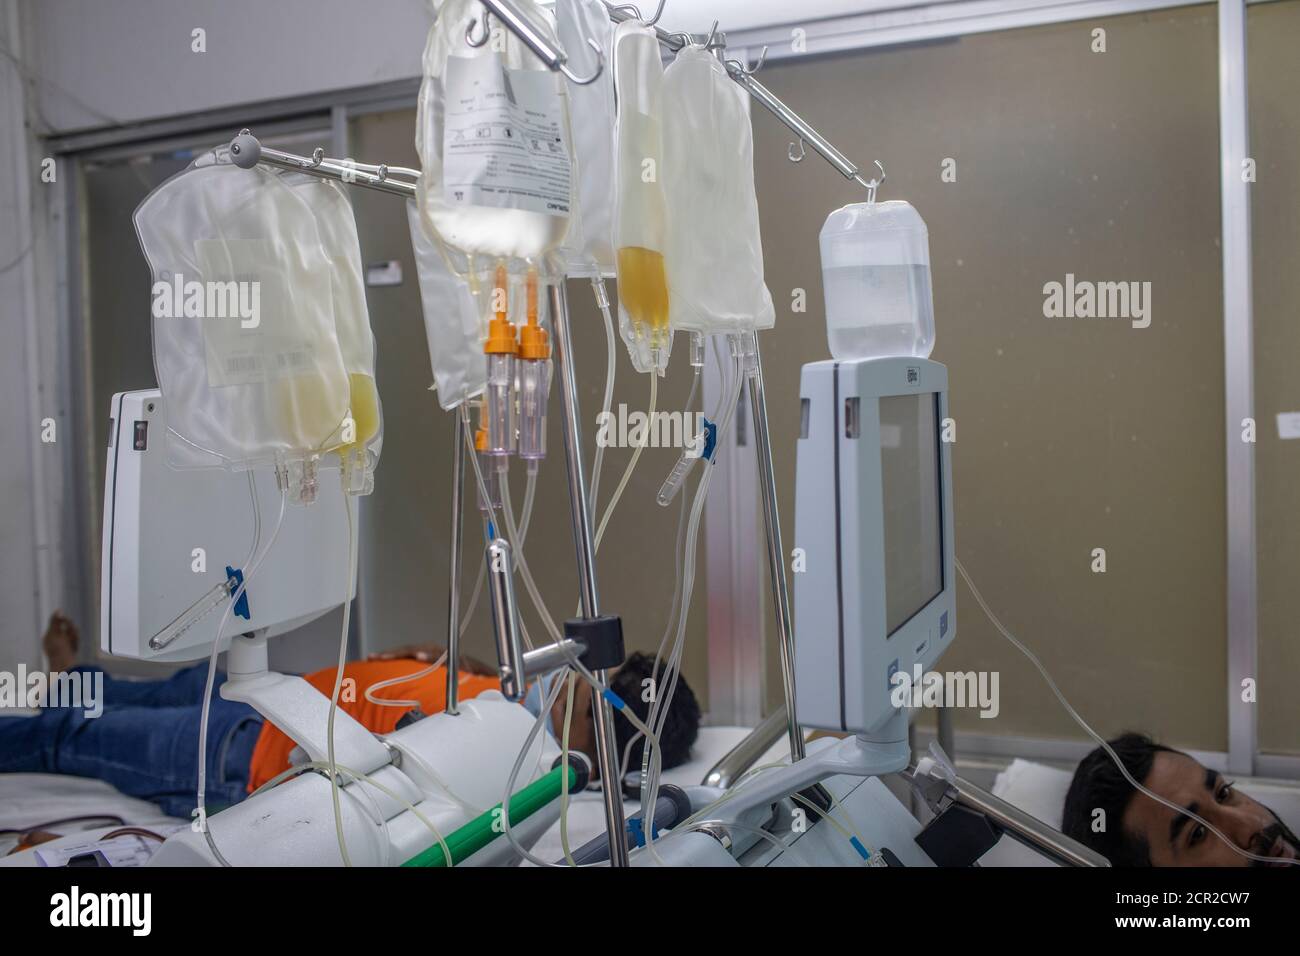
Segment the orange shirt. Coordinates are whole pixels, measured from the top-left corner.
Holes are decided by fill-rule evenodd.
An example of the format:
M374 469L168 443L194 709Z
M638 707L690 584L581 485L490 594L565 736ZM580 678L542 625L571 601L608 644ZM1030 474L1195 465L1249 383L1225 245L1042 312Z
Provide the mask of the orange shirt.
M338 706L373 733L389 734L409 708L375 704L366 698L365 689L385 680L425 670L429 665L413 659L351 662L344 667L344 683ZM250 762L248 791L253 791L289 767L289 756L295 745L293 740L269 722L265 720ZM417 700L421 711L428 716L443 711L446 705L446 667L440 666L435 670L409 681L383 688L374 695L378 699ZM462 700L472 698L487 690L500 690L498 678L463 673L459 674L459 695ZM327 697L332 696L337 668L329 668L306 675L305 680Z

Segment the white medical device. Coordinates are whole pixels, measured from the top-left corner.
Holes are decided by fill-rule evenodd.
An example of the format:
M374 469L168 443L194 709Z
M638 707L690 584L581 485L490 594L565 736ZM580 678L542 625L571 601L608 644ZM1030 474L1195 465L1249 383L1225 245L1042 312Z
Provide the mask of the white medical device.
M207 658L229 598L227 567L235 568L247 558L254 534L252 503L247 474L218 468L178 471L167 465L164 403L159 390L121 392L113 396L103 503L100 649L113 656L154 661L183 661ZM341 605L346 598L348 531L338 470L321 469L317 500L311 507L287 506L274 550L278 559L265 562L245 591L248 618L233 612L228 618L223 639L254 631L268 637L289 631ZM281 499L272 468L255 470L264 548L275 524Z
M796 547L803 550L807 567L795 576L795 664L798 722L804 726L855 733L881 741L907 738L906 708L895 707L895 687L932 666L951 644L955 633L955 587L950 445L941 435L948 412L946 367L927 359L908 356L811 363L803 367L801 381L801 434L797 452Z
M159 390L118 393L113 399L104 499L101 646L110 655L164 662L206 658L219 638L216 630L234 591L227 570L246 560L254 533L248 475L219 469L175 470L166 463L164 405ZM457 714L434 714L379 738L341 709L334 717L334 746L337 765L366 776L341 784L339 822L354 865L400 865L432 844L430 825L446 835L501 799L534 720L524 708L491 691L461 703ZM321 469L315 503L287 508L273 546L248 587L247 618L232 614L220 640L229 651L221 697L249 704L290 737L309 761L327 760L330 700L301 678L268 670L267 639L307 622L347 601L348 528L339 470ZM215 845L231 865L331 865L341 862L332 791L328 777L310 771L213 815L208 822ZM187 828L170 836L150 861L151 865L217 865L203 832ZM268 545L282 499L270 468L256 473L263 548ZM517 785L523 786L550 767L560 748L543 734L533 744ZM555 821L559 808L553 803L520 822L516 838L529 847ZM509 842L499 838L462 861L470 865L501 865L517 858Z

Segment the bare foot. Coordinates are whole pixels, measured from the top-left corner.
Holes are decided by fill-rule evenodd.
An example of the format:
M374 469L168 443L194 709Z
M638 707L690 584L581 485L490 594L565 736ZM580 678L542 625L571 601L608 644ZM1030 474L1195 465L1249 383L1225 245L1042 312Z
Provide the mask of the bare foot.
M71 669L76 663L79 638L77 628L69 618L60 611L55 611L51 616L47 629L42 639L42 648L49 662L51 672L62 672Z

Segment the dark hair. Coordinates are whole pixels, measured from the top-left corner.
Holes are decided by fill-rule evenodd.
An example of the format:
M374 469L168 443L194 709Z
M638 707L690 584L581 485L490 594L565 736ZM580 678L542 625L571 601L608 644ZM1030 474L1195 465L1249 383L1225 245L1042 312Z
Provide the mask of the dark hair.
M1145 840L1126 831L1122 823L1123 813L1136 792L1103 748L1099 747L1091 751L1079 764L1067 793L1063 810L1062 833L1104 855L1114 866L1151 867L1149 847ZM1129 732L1108 742L1134 779L1145 785L1156 755L1161 752L1181 753L1158 744L1143 734ZM1105 829L1099 833L1093 830L1093 814L1098 808L1104 811Z
M661 718L663 722L659 738L662 769L668 770L689 760L690 750L698 735L701 713L697 699L685 678L678 676L673 696ZM648 721L651 702L644 699L645 679L653 678L655 695L667 694L669 680L660 680L664 670L662 664L656 673L654 657L640 652L633 652L610 680L610 689L620 697L642 722ZM621 761L631 739L638 733L628 718L616 711L614 722L618 757ZM632 745L627 766L630 770L641 766L644 743L643 738Z

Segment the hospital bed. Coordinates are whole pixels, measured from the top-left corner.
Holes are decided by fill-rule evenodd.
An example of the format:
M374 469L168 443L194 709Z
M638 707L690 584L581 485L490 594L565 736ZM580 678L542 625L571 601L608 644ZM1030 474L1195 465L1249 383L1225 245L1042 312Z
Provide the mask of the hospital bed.
M95 840L127 824L164 833L190 822L163 814L154 804L125 795L107 783L96 779L57 774L0 774L0 834L0 866L40 866L38 855L30 850L7 856L17 842L18 834L9 832L39 828L66 835L66 842ZM683 787L698 784L718 761L751 733L748 727L702 727L689 761L665 773L665 782ZM576 847L605 832L603 811L599 792L587 791L572 798L568 821L571 846ZM562 854L558 820L538 839L533 851L546 859L559 859ZM624 800L625 815L633 813L640 805L634 800ZM763 759L773 759L784 746L783 741ZM42 827L55 821L69 822Z

